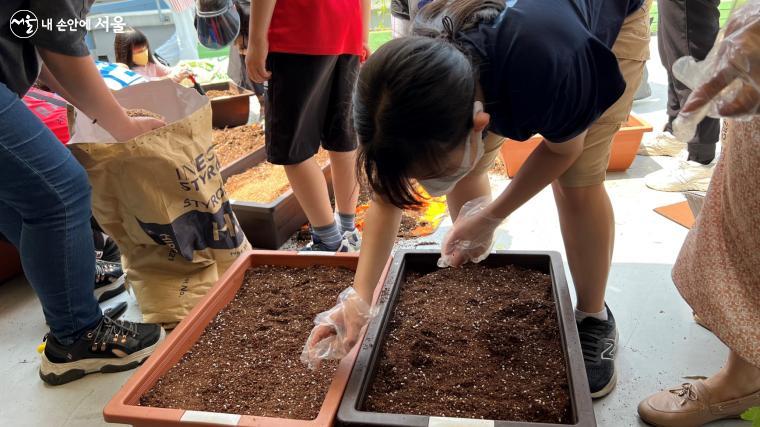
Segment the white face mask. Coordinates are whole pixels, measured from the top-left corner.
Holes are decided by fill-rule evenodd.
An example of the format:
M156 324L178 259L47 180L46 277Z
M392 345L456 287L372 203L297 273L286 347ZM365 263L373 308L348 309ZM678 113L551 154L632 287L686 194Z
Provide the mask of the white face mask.
M420 179L418 181L430 196L437 197L448 194L456 185L459 181L472 171L484 154L484 148L482 132L470 132L467 137L465 144L465 149L462 162L458 169L451 175L442 177L427 179ZM473 118L479 113L483 111L483 106L480 101L476 101L474 105ZM476 153L473 159L471 159L471 143L476 144Z

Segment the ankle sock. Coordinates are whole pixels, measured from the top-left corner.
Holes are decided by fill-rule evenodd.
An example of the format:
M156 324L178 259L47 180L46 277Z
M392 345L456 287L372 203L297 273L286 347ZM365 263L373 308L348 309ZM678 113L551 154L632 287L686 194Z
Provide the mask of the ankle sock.
M575 313L576 322L581 323L585 318L590 317L595 318L602 321L606 321L609 319L606 306L602 311L595 313L588 313L581 311L576 308Z
M340 245L342 238L342 234L339 229L335 221L330 224L325 226L319 227L313 227L311 232L315 235L316 239L320 241L326 246L330 249L337 249Z
M341 230L343 232L349 232L355 230L355 222L356 214L346 214L337 212L337 220L339 221Z

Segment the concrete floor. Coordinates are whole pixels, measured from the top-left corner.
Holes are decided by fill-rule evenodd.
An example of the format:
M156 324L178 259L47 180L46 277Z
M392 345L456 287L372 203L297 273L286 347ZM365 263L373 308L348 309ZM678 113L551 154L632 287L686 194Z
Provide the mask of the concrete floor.
M619 382L612 394L594 404L599 426L643 426L636 414L636 406L640 399L655 391L683 382L686 376L709 375L718 370L727 354L727 348L711 334L693 322L690 309L679 296L670 278L670 271L688 230L652 212L655 207L684 200L681 194L662 193L646 189L642 179L646 174L675 163L675 159L639 157L627 172L610 174L607 185L616 213L616 245L607 299L617 319L621 340L617 358ZM38 358L35 349L46 331L41 309L34 293L23 278L17 278L0 286L0 362L0 375L4 383L0 390L0 426L103 426L101 410L117 389L126 381L130 373L94 375L58 388L48 387L37 378ZM551 191L545 190L515 213L500 230L497 249L550 250L564 252ZM656 45L653 40L649 70L653 96L635 104L634 109L659 129L664 121L666 77L657 57ZM131 296L124 293L103 306L127 299L131 306L125 318L139 321L139 309ZM438 241L451 224L447 220L436 234L425 239ZM499 191L508 183L505 179L497 177L493 179L494 190ZM713 424L725 426L748 425L738 420Z

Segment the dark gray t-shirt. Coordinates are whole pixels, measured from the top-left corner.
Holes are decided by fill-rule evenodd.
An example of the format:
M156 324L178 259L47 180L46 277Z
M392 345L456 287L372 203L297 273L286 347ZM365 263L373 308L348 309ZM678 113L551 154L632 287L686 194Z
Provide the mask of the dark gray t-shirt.
M491 24L483 24L461 36L463 41L471 47L480 64L480 80L486 99L486 111L491 115L490 130L502 136L522 141L538 133L553 142L564 142L580 134L623 94L625 86L616 58L611 49L626 17L642 5L642 0L508 0L506 10Z
M77 24L74 31L70 31L67 23L64 31L58 31L57 24L61 21L77 20L78 23L84 22L93 0L1 0L0 5L0 74L0 81L22 97L37 78L41 65L36 51L38 47L61 54L72 56L87 56L89 52L84 40L86 29ZM17 34L26 35L26 30L30 28L26 23L22 24L17 20L28 17L36 18L36 30L30 38L20 38L11 31L11 24ZM33 15L24 12L16 13L23 10L31 12ZM32 29L35 25L35 21L31 21ZM13 16L15 23L10 22Z

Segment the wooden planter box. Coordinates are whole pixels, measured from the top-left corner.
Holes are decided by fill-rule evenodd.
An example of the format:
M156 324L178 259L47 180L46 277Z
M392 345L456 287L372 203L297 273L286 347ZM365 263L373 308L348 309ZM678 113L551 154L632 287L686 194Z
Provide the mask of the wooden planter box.
M278 249L296 232L308 221L306 215L291 188L271 203L260 203L230 199L231 205L240 225L249 241L253 247L267 249ZM242 172L266 160L266 154L257 150L224 168L221 172L222 178L226 181L231 176ZM329 164L321 168L328 184L328 191L332 198L333 192L331 181L331 169Z
M652 126L638 116L631 114L627 122L617 133L613 139L610 158L607 171L624 171L628 169L634 160L644 133L652 131ZM509 177L514 177L532 152L536 149L544 138L538 134L523 142L506 139L501 148L501 155Z
M225 166L221 170L221 174L224 180L231 176L244 172L252 166L260 163L266 161L267 158L266 153L266 147L263 146L253 151L248 153Z
M14 246L0 238L0 283L1 283L21 273L22 272L22 268L18 252Z
M212 90L230 90L238 94L234 96L228 96L210 99L212 111L212 125L216 128L234 127L246 124L248 121L250 109L250 97L254 93L246 89L241 88L231 81L226 82L202 84L201 86L205 91Z
M219 312L233 300L242 284L246 270L257 265L275 265L297 267L307 267L317 265L344 267L355 270L358 263L358 254L302 255L291 252L265 251L250 251L240 256L195 308L187 316L117 393L106 406L103 412L105 421L146 427L167 426L217 426L221 425L234 426L266 427L270 426L303 427L332 426L333 422L351 370L355 360L358 347L342 360L329 387L317 418L313 420L299 420L197 411L138 406L139 398L152 388L159 378L172 368L195 343ZM385 278L390 265L386 265L381 281ZM379 295L379 286L375 298Z
M378 316L369 324L365 339L360 350L338 413L339 425L356 426L389 426L398 427L405 426L427 427L431 426L448 427L458 426L479 427L537 427L563 424L528 423L505 421L436 417L406 414L393 414L366 411L362 409L378 363L389 323L406 276L410 271L429 272L436 270L436 262L440 255L440 251L422 250L403 250L396 253L377 305ZM489 266L515 265L535 269L550 274L552 278L553 292L565 358L574 423L568 425L579 427L588 427L596 425L574 314L560 255L555 252L516 252L496 251L482 263Z

